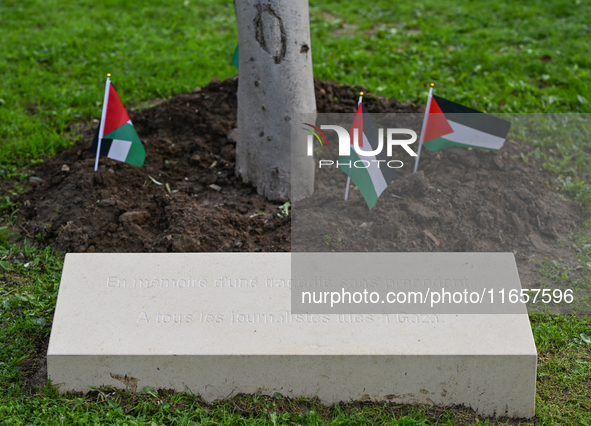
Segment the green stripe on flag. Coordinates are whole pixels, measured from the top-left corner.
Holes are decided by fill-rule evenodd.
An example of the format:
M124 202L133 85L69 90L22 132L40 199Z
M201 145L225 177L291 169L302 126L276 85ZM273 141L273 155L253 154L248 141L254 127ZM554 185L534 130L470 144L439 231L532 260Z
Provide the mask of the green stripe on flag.
M125 162L134 166L138 167L142 167L144 163L145 159L145 151L141 142L137 142L133 141L130 147L130 149L125 160Z
M467 144L463 144L451 141L442 137L438 138L432 139L428 141L423 143L423 146L430 151L436 151L447 148L452 147L458 147L469 148L482 149L495 150L491 148L478 147L473 145Z
M115 139L124 140L128 141L141 143L136 131L133 125L129 123L125 123L125 124L119 127L103 137L106 139Z
M125 123L125 124L114 130L104 137L106 139L130 141L131 145L124 162L138 167L142 167L145 160L145 150L133 125L129 123Z
M339 158L340 168L350 177L352 182L356 185L364 198L370 210L373 208L377 201L378 196L375 190L374 184L367 169L354 167L342 166L342 163L349 163L350 160L352 165L360 159L354 149L351 149L351 156L344 156Z

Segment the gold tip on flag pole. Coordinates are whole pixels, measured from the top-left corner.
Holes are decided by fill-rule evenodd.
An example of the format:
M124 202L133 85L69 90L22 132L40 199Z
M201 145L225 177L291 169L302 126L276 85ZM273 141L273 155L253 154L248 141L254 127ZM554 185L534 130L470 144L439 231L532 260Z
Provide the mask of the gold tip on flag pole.
M107 73L107 77L110 78L111 76L111 74L109 73Z
M430 87L434 87L434 83L432 83L431 82Z
M364 96L364 92L360 92L359 94L360 96Z

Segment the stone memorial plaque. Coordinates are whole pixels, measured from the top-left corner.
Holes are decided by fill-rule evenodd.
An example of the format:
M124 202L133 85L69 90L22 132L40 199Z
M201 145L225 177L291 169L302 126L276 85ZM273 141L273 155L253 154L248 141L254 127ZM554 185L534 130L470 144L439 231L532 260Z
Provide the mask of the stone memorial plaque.
M89 391L88 386L114 386L140 392L145 386L195 393L210 401L241 393L280 394L289 397L319 397L326 405L338 401L367 400L446 405L463 404L485 415L505 415L513 417L533 417L534 411L537 354L527 314L483 315L325 314L291 314L290 305L291 254L287 253L173 253L167 254L70 254L66 256L47 356L48 375L61 391Z

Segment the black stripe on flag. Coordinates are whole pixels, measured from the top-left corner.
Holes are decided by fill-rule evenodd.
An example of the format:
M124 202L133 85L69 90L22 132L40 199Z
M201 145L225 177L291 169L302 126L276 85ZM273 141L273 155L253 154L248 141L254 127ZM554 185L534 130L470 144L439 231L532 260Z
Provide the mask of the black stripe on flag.
M101 144L101 146L100 155L105 156L107 156L111 147L112 141L112 139L107 139L103 138ZM98 127L93 139L92 145L90 149L92 152L96 154L97 147L98 143L98 136L100 125L100 121L99 123L99 127Z
M378 132L371 116L362 103L363 123L363 131L369 142L372 150L376 149L378 145ZM383 148L380 153L376 156L376 160L384 160L384 163L378 163L380 167L379 168L388 186L397 176L395 169L389 167L385 164L390 160L387 155L387 148L384 140ZM387 137L384 133L384 139Z
M499 118L465 106L456 103L440 97L433 95L433 98L437 103L443 113L448 120L458 123L501 138L506 138L510 128L511 122Z

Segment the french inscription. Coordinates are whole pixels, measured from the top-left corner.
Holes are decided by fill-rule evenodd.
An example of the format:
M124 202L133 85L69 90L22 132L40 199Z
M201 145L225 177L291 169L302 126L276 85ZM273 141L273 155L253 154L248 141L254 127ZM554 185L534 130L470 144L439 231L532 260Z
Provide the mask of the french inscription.
M107 276L106 286L110 288L138 289L161 288L203 288L207 287L226 288L255 288L259 286L259 278L230 277L222 276L214 280L203 278L196 278L192 277L182 278L177 277L171 278L164 277L142 278L124 278L116 276ZM291 288L290 279L278 279L267 277L264 280L264 285L268 288Z
M208 280L188 277L189 278L163 278L155 277L151 279L149 278L136 278L132 279L122 278L115 276L109 276L107 279L107 287L112 288L131 288L135 289L142 288L193 288L200 287L202 288L207 287L207 281Z
M219 324L226 321L232 324L317 324L335 322L342 324L380 324L398 323L403 324L420 324L443 323L444 321L434 314L423 315L391 314L339 314L335 315L323 314L293 314L289 312L279 313L244 313L232 311L228 314L203 312L193 313L174 313L158 311L152 314L142 311L136 320L136 324L190 324L194 323L205 324Z
M124 278L116 276L107 276L107 288L130 288L134 289L163 288L203 288L212 286L218 288L254 288L261 286L268 288L292 288L292 279L267 277L260 278L231 277L221 276L215 279L188 277L182 277ZM387 289L394 288L416 288L420 287L431 288L471 288L476 286L465 278L406 278L402 279L394 278L386 278L381 280L352 278L353 279L340 279L337 283L323 277L313 277L307 280L296 280L295 285L300 288L376 288L382 285Z
M148 324L152 323L163 324L189 324L194 322L210 324L211 323L222 323L224 319L224 314L214 314L203 312L197 314L191 313L169 313L157 311L155 314L149 314L143 310L135 323L142 324Z

